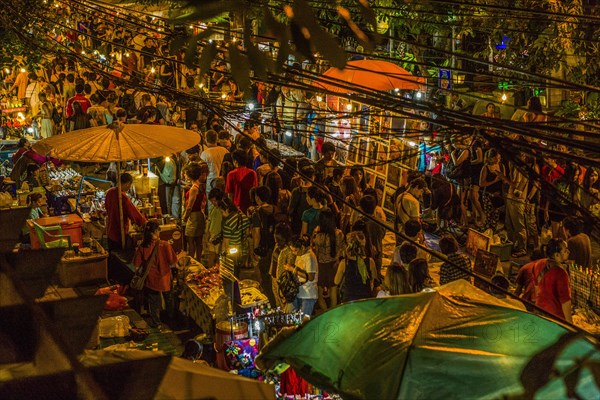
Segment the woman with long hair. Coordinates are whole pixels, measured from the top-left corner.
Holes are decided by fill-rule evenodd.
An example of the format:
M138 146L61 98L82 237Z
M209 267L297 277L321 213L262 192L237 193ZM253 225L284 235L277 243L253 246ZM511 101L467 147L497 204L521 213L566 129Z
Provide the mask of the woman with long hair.
M319 308L323 311L327 310L328 306L324 295L326 290L330 300L330 307L334 308L337 304L337 299L338 291L334 281L338 263L343 249L344 236L341 230L336 228L336 218L334 213L329 209L324 209L318 214L317 227L313 235L312 242L313 249L317 257L319 274L318 287L318 300Z
M523 116L523 120L526 122L547 122L547 116L543 112L542 104L541 103L540 98L536 96L533 96L528 99L527 104L527 112Z
M191 188L185 193L185 211L181 220L185 223L185 235L187 239L188 251L189 255L199 261L202 254L202 240L205 229L205 220L204 211L206 200L206 192L205 188L208 171L208 166L204 163L191 163L185 168L184 172L187 178L192 184Z
M585 173L582 186L579 191L579 198L581 207L588 211L593 207L596 206L600 203L600 184L599 179L600 171L595 167L588 167Z
M167 305L167 310L171 310L172 301L170 294L172 282L171 266L175 265L177 261L177 257L171 245L166 241L160 239L160 226L157 221L151 220L146 223L143 230L143 239L141 244L136 250L133 260L133 264L136 269L143 267L148 269L148 273L145 283L143 293L148 305L151 320L150 325L153 327L160 327L161 322L160 317L161 306L164 301Z
M509 183L504 167L502 163L500 154L496 149L492 148L487 151L485 155L485 164L481 171L479 182L479 186L484 189L482 198L484 211L486 215L486 228L491 228L495 233L499 218L499 209L504 203L503 193L502 188L504 183Z
M310 240L306 237L298 236L292 240L290 246L291 252L295 257L295 261L294 265L286 264L285 269L295 274L301 284L298 294L294 302L294 309L302 311L303 314L310 317L312 314L318 298L317 282L318 280L318 265L316 257L310 246Z
M374 282L377 277L377 272L374 260L366 255L366 249L367 241L364 233L360 231L352 231L347 235L346 240L345 257L340 261L334 281L335 285L342 285L341 290L342 303L362 299L373 297Z
M277 222L284 222L289 223L288 207L291 196L291 192L283 187L283 181L278 171L272 171L265 175L265 185L271 190L271 197L269 203L275 205L275 218Z
M417 258L412 260L409 264L408 269L408 281L411 293L416 293L426 291L432 291L432 287L434 286L434 283L430 276L429 271L428 263L426 259L422 258Z
M383 297L395 296L412 293L409 283L408 274L407 270L401 265L397 263L392 263L387 269L386 275L383 282L382 289L377 295L378 298Z

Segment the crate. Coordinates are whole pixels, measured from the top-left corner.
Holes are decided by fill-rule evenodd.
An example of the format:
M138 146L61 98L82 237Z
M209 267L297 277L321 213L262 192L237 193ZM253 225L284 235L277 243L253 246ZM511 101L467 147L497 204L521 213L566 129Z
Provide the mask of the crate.
M58 275L60 287L72 287L81 286L107 280L107 268L108 252L94 253L88 256L80 256L76 257L72 251L66 251L58 266Z
M499 256L500 261L504 262L506 261L510 261L513 247L513 242L508 241L508 242L503 243L498 245L490 245L490 252Z

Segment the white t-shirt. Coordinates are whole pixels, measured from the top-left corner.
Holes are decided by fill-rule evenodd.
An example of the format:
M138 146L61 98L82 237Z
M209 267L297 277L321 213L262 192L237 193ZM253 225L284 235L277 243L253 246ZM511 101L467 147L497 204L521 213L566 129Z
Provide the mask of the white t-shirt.
M314 279L312 281L308 281L299 287L299 292L296 298L305 299L317 299L318 297L317 283L318 279L318 269L317 271L318 264L316 256L311 249L303 255L296 258L295 265L296 266L303 269L309 273L315 273Z
M210 190L212 181L219 177L221 169L222 164L225 156L229 151L223 147L219 146L215 146L206 148L200 155L200 159L207 163L209 171L207 178L207 190Z
M418 200L409 192L404 192L398 196L395 207L396 209L396 214L401 220L402 224L406 223L409 219L418 219L420 216L420 204Z

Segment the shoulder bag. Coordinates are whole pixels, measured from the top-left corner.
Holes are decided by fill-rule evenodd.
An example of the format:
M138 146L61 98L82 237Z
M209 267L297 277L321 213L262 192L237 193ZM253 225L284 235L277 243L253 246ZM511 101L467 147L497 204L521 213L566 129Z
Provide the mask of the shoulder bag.
M131 280L129 286L131 289L140 291L144 289L146 279L148 275L150 269L149 267L156 257L157 252L159 244L159 242L157 242L149 258L143 262L141 266L137 270Z

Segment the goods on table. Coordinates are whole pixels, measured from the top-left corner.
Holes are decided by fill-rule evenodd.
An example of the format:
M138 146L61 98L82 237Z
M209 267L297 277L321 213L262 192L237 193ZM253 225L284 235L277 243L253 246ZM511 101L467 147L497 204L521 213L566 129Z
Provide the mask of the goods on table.
M268 302L267 297L263 294L255 287L246 287L244 288L240 288L241 306L245 308L248 307L255 306L262 303Z
M218 288L222 286L222 281L220 276L218 267L214 267L209 269L201 269L197 272L192 272L186 276L186 281L195 292L202 298L209 297L213 288Z

